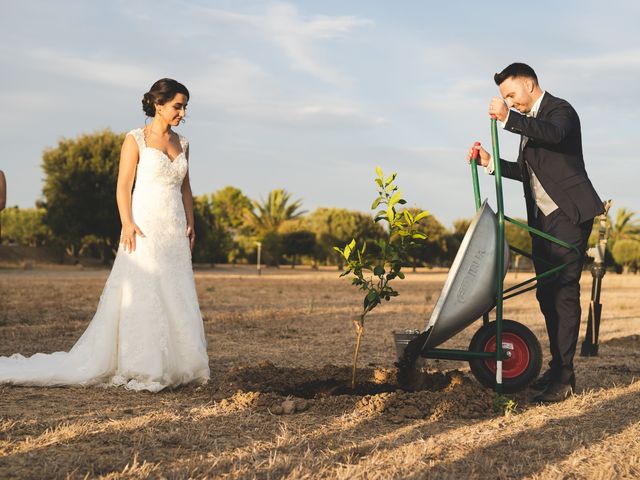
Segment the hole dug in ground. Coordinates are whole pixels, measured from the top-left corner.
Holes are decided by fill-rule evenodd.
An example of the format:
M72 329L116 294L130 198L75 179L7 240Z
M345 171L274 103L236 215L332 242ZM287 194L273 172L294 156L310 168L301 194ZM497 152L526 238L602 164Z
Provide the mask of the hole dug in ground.
M408 419L432 419L450 415L460 418L475 418L493 415L492 394L459 370L442 371L425 369L418 370L411 391L401 389L397 380L397 371L393 368L359 368L358 373L358 384L354 390L350 385L351 368L328 365L316 370L311 369L279 367L270 362L262 362L256 365L235 367L227 375L214 397L227 407L233 409L234 405L240 404L254 408L265 408L272 414L292 414L312 410L338 414L353 411L384 416L393 421L398 422Z

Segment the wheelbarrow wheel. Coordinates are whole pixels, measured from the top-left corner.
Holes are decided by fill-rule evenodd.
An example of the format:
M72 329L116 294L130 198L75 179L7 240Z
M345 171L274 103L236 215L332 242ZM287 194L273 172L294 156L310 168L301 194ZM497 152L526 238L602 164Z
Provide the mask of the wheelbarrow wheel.
M519 391L527 387L539 374L542 363L542 352L540 344L533 332L524 325L513 320L502 320L502 340L503 350L507 355L502 364L502 390L506 393L511 393ZM482 326L474 335L470 343L469 350L476 352L496 352L496 322L494 321ZM496 360L484 358L469 361L472 373L481 384L492 389L496 388Z

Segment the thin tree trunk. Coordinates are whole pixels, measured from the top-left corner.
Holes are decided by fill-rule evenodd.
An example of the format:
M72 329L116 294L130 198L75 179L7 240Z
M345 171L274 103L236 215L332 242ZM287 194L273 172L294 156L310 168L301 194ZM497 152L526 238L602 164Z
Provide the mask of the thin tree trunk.
M358 354L362 336L364 330L364 326L358 330L356 345L355 347L353 360L352 373L351 388L355 390L356 380L356 374Z

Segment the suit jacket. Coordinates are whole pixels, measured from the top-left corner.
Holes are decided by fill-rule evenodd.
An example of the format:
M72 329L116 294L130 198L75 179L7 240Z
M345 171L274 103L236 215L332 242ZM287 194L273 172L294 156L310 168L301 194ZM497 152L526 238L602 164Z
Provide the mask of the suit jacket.
M586 172L582 150L580 121L576 112L569 103L546 92L543 98L536 117L528 117L512 110L509 115L505 129L529 138L521 150L515 163L501 159L501 172L503 176L523 182L528 217L530 225L534 218L534 201L530 185L530 176L525 162L529 165L550 197L575 225L592 219L603 212L603 204L591 183Z

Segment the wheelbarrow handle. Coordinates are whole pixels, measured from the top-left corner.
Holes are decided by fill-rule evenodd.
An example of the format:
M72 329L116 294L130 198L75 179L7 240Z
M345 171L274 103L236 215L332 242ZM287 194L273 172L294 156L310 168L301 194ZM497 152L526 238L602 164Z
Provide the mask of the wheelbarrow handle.
M480 210L481 204L480 195L479 182L477 170L477 161L479 157L479 150L475 148L480 146L481 144L478 140L474 144L474 150L472 154L471 163L470 161L471 167L472 179L474 191L474 195L476 211Z
M503 272L505 232L503 196L501 166L498 135L497 118L495 115L491 115L491 132L494 172L494 176L496 188L496 193L498 228L498 238L496 247L497 263L497 272ZM497 275L497 291L495 311L496 311L496 390L498 394L502 393L502 360L503 356L502 345L502 333L504 280L502 275Z
M479 156L479 150L475 148L475 147L479 147L481 146L481 142L477 141L475 142L474 142L474 151L472 156L472 160L476 162Z

